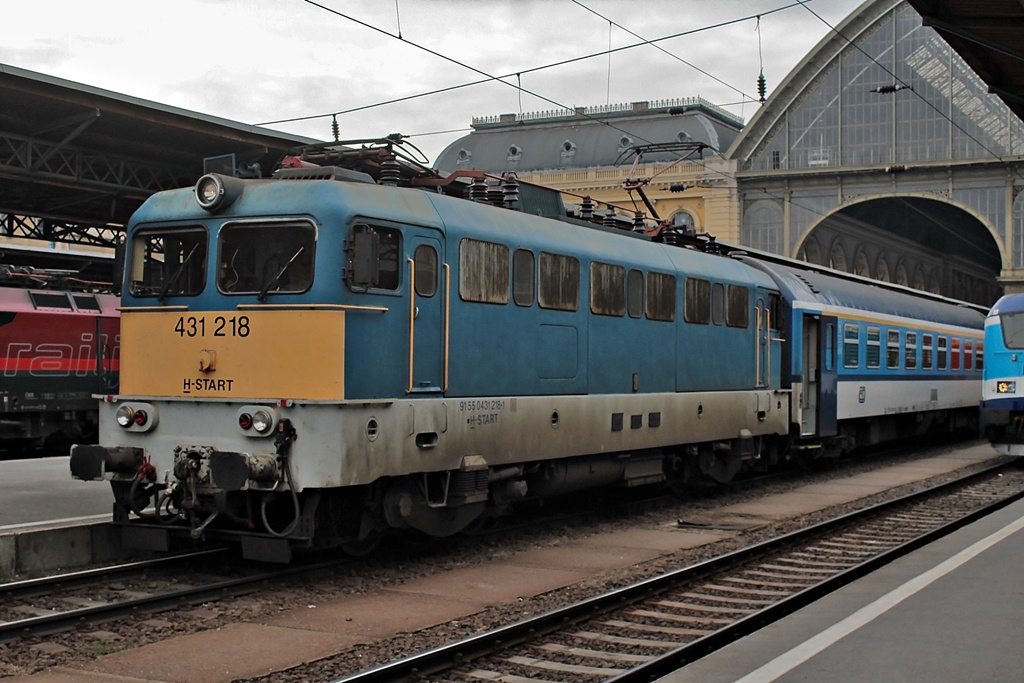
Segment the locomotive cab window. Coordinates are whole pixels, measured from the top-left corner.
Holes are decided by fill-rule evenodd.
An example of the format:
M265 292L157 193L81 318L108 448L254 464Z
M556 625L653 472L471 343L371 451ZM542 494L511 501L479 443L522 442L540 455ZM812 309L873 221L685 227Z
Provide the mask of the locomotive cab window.
M999 315L999 321L1002 332L1004 344L1007 349L1024 349L1024 312L1019 313L1003 313Z
M302 293L312 286L316 236L315 227L307 221L275 223L242 223L226 224L219 232L217 286L219 291L226 294L257 294L261 298L271 293Z
M623 266L594 262L591 265L591 312L598 315L622 317L626 311L626 270Z
M208 245L208 235L204 228L197 226L185 228L168 228L138 231L132 238L129 269L129 290L135 297L157 297L161 300L168 296L196 296L205 288Z
M371 289L397 290L400 283L399 273L400 266L399 259L402 252L401 233L395 229L356 223L346 244L347 264L344 277L349 288L355 291L364 291Z

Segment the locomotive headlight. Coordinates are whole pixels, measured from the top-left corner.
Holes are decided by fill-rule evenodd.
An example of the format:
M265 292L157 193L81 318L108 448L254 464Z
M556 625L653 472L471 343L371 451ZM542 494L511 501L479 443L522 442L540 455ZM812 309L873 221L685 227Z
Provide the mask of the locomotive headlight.
M118 407L115 413L114 418L118 425L127 431L136 432L147 432L153 430L158 424L158 412L155 405L144 403L140 404L123 404Z
M202 176L196 184L195 189L196 200L202 208L210 212L218 211L228 207L240 196L243 186L243 182L240 178L213 173Z
M267 411L261 410L255 412L252 417L252 426L259 434L266 434L270 432L273 427L273 418Z
M244 405L239 407L236 413L236 422L240 435L250 438L263 438L272 436L281 418L280 412L276 407L256 405Z
M119 426L123 428L129 428L134 424L135 414L131 406L127 405L123 405L116 410L115 419Z
M1000 394L1004 394L1009 393L1011 394L1016 393L1016 381L998 381L996 387L996 392Z

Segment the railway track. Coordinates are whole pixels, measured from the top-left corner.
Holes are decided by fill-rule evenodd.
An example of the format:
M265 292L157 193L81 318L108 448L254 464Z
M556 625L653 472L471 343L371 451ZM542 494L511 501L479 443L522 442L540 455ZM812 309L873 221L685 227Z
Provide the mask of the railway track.
M1013 466L1001 465L942 485L887 502L562 608L340 679L345 683L417 680L446 681L502 681L506 683L534 680L588 683L595 681L649 681L668 673L782 617L893 560L1024 496L1024 472Z
M228 552L220 547L197 552L36 579L0 584L0 643L23 637L48 635L87 624L102 622L142 612L152 612L246 594L273 582L335 569L350 562L346 559L265 570L252 570L223 560Z

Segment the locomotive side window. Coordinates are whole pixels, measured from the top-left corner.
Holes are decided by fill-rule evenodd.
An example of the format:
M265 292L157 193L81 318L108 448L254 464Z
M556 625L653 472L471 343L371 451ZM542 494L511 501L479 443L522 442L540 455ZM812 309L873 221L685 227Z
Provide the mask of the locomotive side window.
M578 311L579 304L580 262L574 257L545 252L541 252L539 259L539 274L538 303L542 308L567 311Z
M397 290L400 284L399 273L399 259L401 252L401 234L398 230L377 226L371 227L365 224L356 224L353 228L351 237L346 246L348 261L345 273L345 280L349 288L358 291L373 289Z
M623 266L594 262L591 265L591 293L590 302L591 312L598 315L622 317L626 311L626 270Z
M712 288L711 311L712 324L717 325L722 325L725 315L725 291L724 286L720 283L713 283Z
M510 286L510 258L509 247L501 244L465 238L460 241L459 294L464 301L498 304L507 304L509 300Z
M887 368L891 369L895 369L899 368L900 345L900 332L897 330L887 330Z
M169 228L139 231L132 239L129 270L130 275L129 290L133 295L143 297L158 297L161 301L168 295L194 296L202 292L205 286L208 240L207 231L199 226L188 228Z
M642 271L636 269L632 269L628 271L627 282L627 308L629 316L633 318L639 318L643 316L644 300L644 279Z
M689 323L706 324L710 323L711 283L707 280L686 277L684 283L684 320Z
M729 327L744 328L749 327L749 289L745 287L736 285L728 285L727 293L726 322Z
M937 343L938 343L937 356L937 369L942 370L947 370L947 338L943 336L938 338Z
M922 334L922 369L927 370L931 370L933 367L933 336L929 334Z
M646 314L648 319L669 322L674 322L676 318L676 276L655 272L648 272L647 279Z
M532 306L535 294L535 258L533 252L525 249L517 249L513 255L513 299L517 305L527 307Z
M866 340L866 368L879 368L881 357L881 328L870 325L867 329Z
M845 323L844 328L843 357L843 366L846 368L855 368L859 367L860 361L859 355L860 345L860 329L857 324Z
M915 369L917 366L917 332L906 332L906 339L904 355L905 367L907 369Z
M228 294L258 294L261 298L270 293L299 293L308 290L312 284L316 237L315 227L307 221L281 223L237 223L224 225L219 234L217 280L217 287L220 292Z
M420 244L414 252L415 274L415 289L417 294L422 297L432 297L437 291L438 256L436 251L432 246L425 244Z

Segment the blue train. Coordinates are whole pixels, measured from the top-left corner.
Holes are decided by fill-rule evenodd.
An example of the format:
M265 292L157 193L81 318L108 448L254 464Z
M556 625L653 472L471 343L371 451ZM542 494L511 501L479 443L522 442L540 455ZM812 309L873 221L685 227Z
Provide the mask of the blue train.
M167 548L176 535L237 539L246 557L287 561L295 548L335 546L361 553L390 528L412 528L436 536L451 535L520 504L600 485L625 487L708 478L725 483L744 469L766 468L784 458L829 456L936 427L976 426L983 312L958 302L737 250L636 220L632 230L619 229L614 216L584 208L580 218L569 218L559 192L469 170L442 176L397 154L393 140L356 148L317 148L289 161L269 179L247 180L207 174L193 188L156 193L129 223L121 311L120 394L103 397L100 445L76 445L70 459L74 478L110 481L126 545Z
M1024 294L1005 295L995 303L985 320L984 361L982 397L981 404L981 423L982 433L1000 453L1016 456L1024 455L1024 376Z

